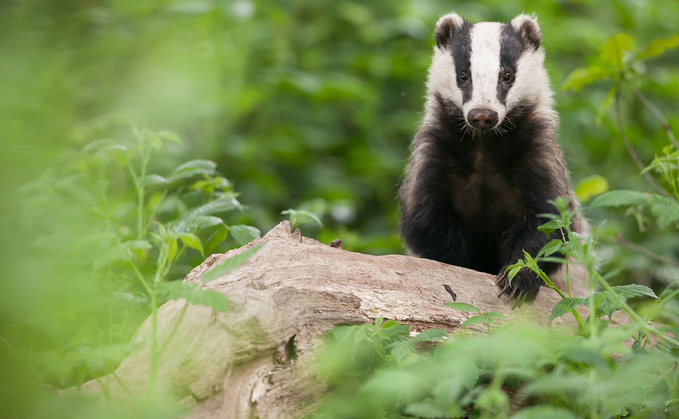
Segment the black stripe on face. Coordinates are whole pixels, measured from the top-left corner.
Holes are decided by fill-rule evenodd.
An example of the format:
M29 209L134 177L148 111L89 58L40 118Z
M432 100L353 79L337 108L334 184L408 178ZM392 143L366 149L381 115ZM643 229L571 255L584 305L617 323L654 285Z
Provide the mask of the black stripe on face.
M500 55L500 71L498 75L497 93L497 97L500 103L506 106L506 99L508 92L512 86L516 77L517 63L522 54L526 50L526 46L518 32L510 25L503 25L500 37L501 48Z
M471 55L471 34L472 24L465 21L463 25L455 31L452 41L449 44L449 49L455 65L457 86L463 92L463 103L469 101L472 96L472 81L470 57Z

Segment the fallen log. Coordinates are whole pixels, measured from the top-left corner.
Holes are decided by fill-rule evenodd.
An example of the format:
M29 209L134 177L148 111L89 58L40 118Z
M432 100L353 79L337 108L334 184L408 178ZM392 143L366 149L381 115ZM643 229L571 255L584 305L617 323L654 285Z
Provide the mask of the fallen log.
M203 274L226 259L258 245L263 245L249 260L231 272L208 283L203 287L225 294L230 302L227 313L219 313L207 307L187 304L183 301L169 301L159 309L157 319L157 340L160 346L167 347L158 361L157 390L178 395L193 406L189 418L301 417L315 408L324 389L323 380L314 376L313 360L322 336L328 330L339 325L371 323L379 316L408 324L413 332L436 328L455 331L471 314L451 309L443 305L456 299L476 306L483 312L498 312L507 316L509 321L533 322L546 325L549 314L560 298L554 291L543 287L535 302L513 310L505 299L498 299L494 276L429 260L400 255L373 256L343 250L335 243L331 246L302 236L298 230L293 233L285 220L262 237L239 249L211 256L187 275L184 281L198 283ZM115 373L86 383L83 388L92 390L103 388L116 400L145 392L149 385L151 349L149 345L150 323L148 319L133 338L132 344L140 347L123 361ZM562 316L555 322L572 324L572 316Z

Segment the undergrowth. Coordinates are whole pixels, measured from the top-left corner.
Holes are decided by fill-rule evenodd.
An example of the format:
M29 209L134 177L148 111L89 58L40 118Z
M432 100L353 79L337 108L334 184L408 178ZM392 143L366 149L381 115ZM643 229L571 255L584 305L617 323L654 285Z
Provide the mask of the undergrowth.
M325 418L392 417L454 418L614 418L679 417L679 277L658 293L646 286L633 284L613 286L609 283L622 273L620 269L603 270L598 265L596 249L600 241L600 228L585 236L572 232L570 222L577 212L567 210L567 200L559 199L553 202L561 215L543 215L548 221L538 229L548 235L557 230L562 231L562 239L550 241L537 255L524 254L524 258L508 268L510 279L522 269L530 269L563 298L551 312L550 321L565 315L573 316L577 324L575 329L506 323L500 313L482 313L474 306L461 302L447 304L451 308L475 314L460 326L473 332L450 335L442 330L429 330L412 338L406 325L379 318L374 324L336 328L328 334L321 369L330 382L330 391L323 405L312 417ZM623 207L632 215L651 210L643 219L665 229L679 229L679 146L664 116L638 89L638 79L644 77L645 62L679 45L678 36L652 42L645 50L637 51L632 39L623 33L609 39L592 65L575 71L566 82L565 89L579 89L593 82L614 81L598 116L601 120L612 106L621 139L653 191L616 190L600 193L608 188L603 179L591 178L578 192L597 196L583 211L607 207ZM644 166L628 138L623 124L621 97L626 89L655 116L668 138L668 143L649 165ZM565 290L559 290L538 266L538 261L555 261L566 264L568 269L577 264L586 269L588 297L571 296L570 282ZM433 350L418 350L418 342L439 342ZM620 324L612 322L612 318L618 310L629 320ZM587 310L577 311L578 306L586 306Z
M78 152L66 154L38 180L23 187L21 213L15 216L24 231L36 231L37 238L31 245L37 262L26 273L25 287L30 287L31 276L69 279L40 289L25 290L34 299L35 311L25 307L15 310L25 317L0 329L0 341L14 363L12 374L29 374L43 389L33 391L78 387L88 380L113 372L123 358L138 347L127 343L146 317L150 317L149 343L151 350L148 394L139 396L143 400L156 398L155 386L159 359L171 346L172 334L164 341L157 340L157 313L159 306L169 300L184 300L184 306L177 322L181 322L188 304L198 304L223 313L228 307L228 299L223 294L181 281L192 268L214 252L245 244L260 236L259 230L249 225L230 223L243 209L231 182L218 173L215 162L204 160L188 160L163 175L151 172L152 155L168 144L175 145L181 142L175 134L133 127L126 131L110 129L113 138L93 140ZM233 258L212 270L223 272L242 262L245 257ZM18 386L4 393L2 397L28 390Z

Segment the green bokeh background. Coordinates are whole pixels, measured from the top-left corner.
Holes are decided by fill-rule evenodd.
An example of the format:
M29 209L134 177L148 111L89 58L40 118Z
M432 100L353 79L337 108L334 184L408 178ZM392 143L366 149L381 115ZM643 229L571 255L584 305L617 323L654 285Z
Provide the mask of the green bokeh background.
M266 232L285 217L279 213L289 208L307 209L322 217L323 227L309 223L302 232L326 242L341 237L345 249L376 254L403 252L396 233L398 210L395 196L410 142L422 116L425 80L433 45L433 26L440 15L453 10L471 21L490 20L507 21L521 12L536 13L542 28L548 68L561 116L560 140L575 182L593 175L603 176L613 188L648 189L621 142L610 111L597 124L596 117L610 85L596 84L576 93L559 88L573 69L586 65L610 36L620 31L630 34L641 49L654 39L675 35L679 29L679 4L676 0L462 1L405 0L347 1L73 0L0 2L0 223L0 264L3 274L0 281L0 365L5 375L0 385L0 399L11 415L39 417L50 411L59 417L61 402L41 394L38 383L72 384L75 379L59 381L59 369L70 370L74 359L64 358L64 346L78 354L83 333L108 344L124 343L146 312L112 303L106 298L115 290L115 280L102 287L84 264L63 260L63 247L69 248L75 262L87 250L76 242L42 242L46 231L86 233L95 223L73 196L56 194L37 201L25 185L78 159L78 151L94 140L109 138L126 141L133 126L177 132L184 145L169 145L151 159L152 172L166 173L189 159L211 159L241 194L239 200L248 207L237 218ZM651 62L638 86L669 117L671 125L678 125L679 53L676 49ZM677 235L653 230L641 233L636 222L615 211L589 213L594 225L607 218L610 235L619 233L667 257L677 258ZM650 113L629 96L623 111L630 139L646 163L668 140ZM626 267L626 279L649 284L665 283L678 274L623 249L603 246L610 265ZM103 360L104 366L84 368L83 379L94 370L106 370L115 360ZM98 324L120 321L97 336ZM25 197L29 196L36 215L26 209ZM123 318L110 312L135 311Z

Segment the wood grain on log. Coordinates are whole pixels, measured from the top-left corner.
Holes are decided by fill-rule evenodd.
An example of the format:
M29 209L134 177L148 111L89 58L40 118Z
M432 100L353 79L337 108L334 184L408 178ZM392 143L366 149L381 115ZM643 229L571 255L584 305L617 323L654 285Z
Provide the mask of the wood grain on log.
M560 298L554 291L543 287L536 301L513 310L505 299L498 299L494 276L429 260L400 255L375 256L351 252L304 237L297 231L292 233L286 220L252 243L224 254L213 255L186 276L185 282L200 282L200 277L217 263L261 243L265 245L239 268L203 286L224 293L231 301L227 313L217 313L207 307L186 305L184 301L170 301L160 308L158 314L158 342L168 347L159 360L158 373L158 389L185 396L187 401L195 405L189 418L300 417L315 407L324 388L323 381L313 376L314 353L324 332L337 325L370 323L379 316L409 324L414 332L436 327L454 331L471 315L443 306L453 298L443 286L448 285L457 296L457 301L472 304L485 312L497 312L507 315L510 321L528 321L546 325L549 313ZM115 374L87 383L85 387L95 388L102 384L115 399L146 391L150 369L149 324L148 320L137 333L132 343L142 346L122 362ZM571 315L560 317L559 322L572 323Z

